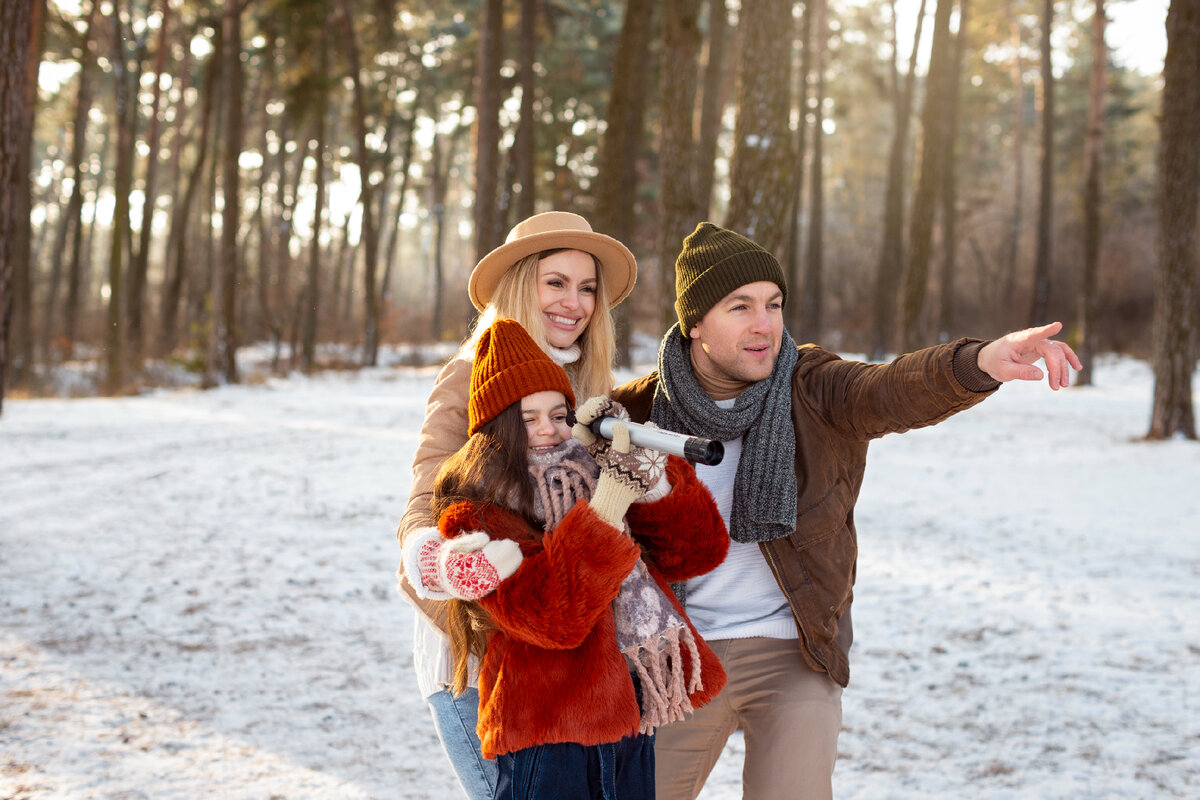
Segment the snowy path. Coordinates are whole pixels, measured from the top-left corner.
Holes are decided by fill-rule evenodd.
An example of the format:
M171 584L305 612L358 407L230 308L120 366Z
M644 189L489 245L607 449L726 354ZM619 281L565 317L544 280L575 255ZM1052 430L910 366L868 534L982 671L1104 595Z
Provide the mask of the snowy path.
M375 798L391 800L458 796L410 671L410 612L393 591L394 529L409 488L408 468L433 369L382 369L199 392L177 391L126 400L7 401L0 433L0 798L53 798ZM1101 368L1098 388L1052 394L1042 386L1009 386L980 407L941 425L875 443L858 513L861 554L855 613L856 638L836 782L839 798L1200 797L1200 446L1179 442L1151 445L1137 441L1147 426L1151 380L1143 364L1120 360ZM735 737L701 798L740 798L740 739Z

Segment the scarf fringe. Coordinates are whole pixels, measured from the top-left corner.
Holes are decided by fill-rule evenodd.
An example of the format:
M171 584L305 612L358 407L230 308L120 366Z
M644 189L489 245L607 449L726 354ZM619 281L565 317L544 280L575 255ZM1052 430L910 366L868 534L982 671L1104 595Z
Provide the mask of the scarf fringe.
M658 727L683 718L694 711L689 696L703 688L698 649L692 631L685 625L670 628L651 640L628 647L623 652L636 671L642 690L642 710L639 733L648 734ZM690 677L686 675L682 652L686 646L692 667Z

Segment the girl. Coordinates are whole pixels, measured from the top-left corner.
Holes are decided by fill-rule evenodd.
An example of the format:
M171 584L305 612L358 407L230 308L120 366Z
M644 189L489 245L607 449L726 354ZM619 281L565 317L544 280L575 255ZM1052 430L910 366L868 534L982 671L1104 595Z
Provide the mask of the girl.
M433 499L443 540L427 534L406 547L405 569L411 582L461 597L480 596L476 602L454 601L450 622L457 688L466 682L468 654L480 657L478 730L485 758L498 758L499 776L495 797L515 800L654 797L653 732L656 726L678 719L715 696L725 682L719 661L694 631L667 585L712 570L724 557L729 539L712 498L685 461L631 446L622 425L611 444L583 433L587 447L571 437L566 417L575 399L567 378L514 320L499 320L482 335L472 369L468 442L440 470ZM580 423L623 413L613 401L598 396L579 410Z
M402 545L437 523L430 508L435 476L445 460L467 443L468 393L472 362L480 335L498 317L519 321L544 351L565 368L573 389L583 398L607 393L613 385L612 362L615 347L611 311L633 288L637 270L633 255L619 241L593 231L586 219L572 213L552 211L530 217L513 228L504 244L485 256L470 274L469 297L482 314L473 331L455 357L441 371L430 396L413 463L412 491L397 533ZM425 595L400 574L400 591L417 609L414 630L413 661L420 689L430 708L438 736L469 799L492 798L496 781L496 762L482 758L476 733L478 694L471 684L460 696L450 691L452 671L446 632L446 604Z

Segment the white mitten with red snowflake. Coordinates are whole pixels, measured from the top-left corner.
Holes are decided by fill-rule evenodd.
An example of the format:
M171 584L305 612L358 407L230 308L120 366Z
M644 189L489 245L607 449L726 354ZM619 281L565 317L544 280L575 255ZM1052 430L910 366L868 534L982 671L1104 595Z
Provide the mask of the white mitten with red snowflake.
M492 540L484 532L473 532L448 540L442 537L436 528L427 528L413 534L405 548L402 568L419 597L432 600L444 600L453 599L476 600L494 591L501 581L513 574L521 563L522 555L516 542L508 540Z
M503 580L512 575L520 565L522 557L518 544L510 540L491 540L486 533L475 531L446 541L437 557L437 574L439 582L446 592L457 598L465 600L476 600L493 592Z

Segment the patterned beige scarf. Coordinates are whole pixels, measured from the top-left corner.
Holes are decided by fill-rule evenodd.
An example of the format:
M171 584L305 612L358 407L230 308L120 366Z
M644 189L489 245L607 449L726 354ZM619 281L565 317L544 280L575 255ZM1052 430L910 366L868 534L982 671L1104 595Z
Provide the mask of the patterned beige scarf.
M688 695L702 688L699 653L691 630L650 575L641 558L623 581L613 607L618 646L637 675L641 687L642 699L640 733L650 733L657 727L682 718L693 711ZM529 454L529 470L535 486L535 510L547 531L553 530L576 502L590 498L595 489L599 468L577 440L570 439L552 450ZM682 655L685 647L690 657L691 675L687 677Z

